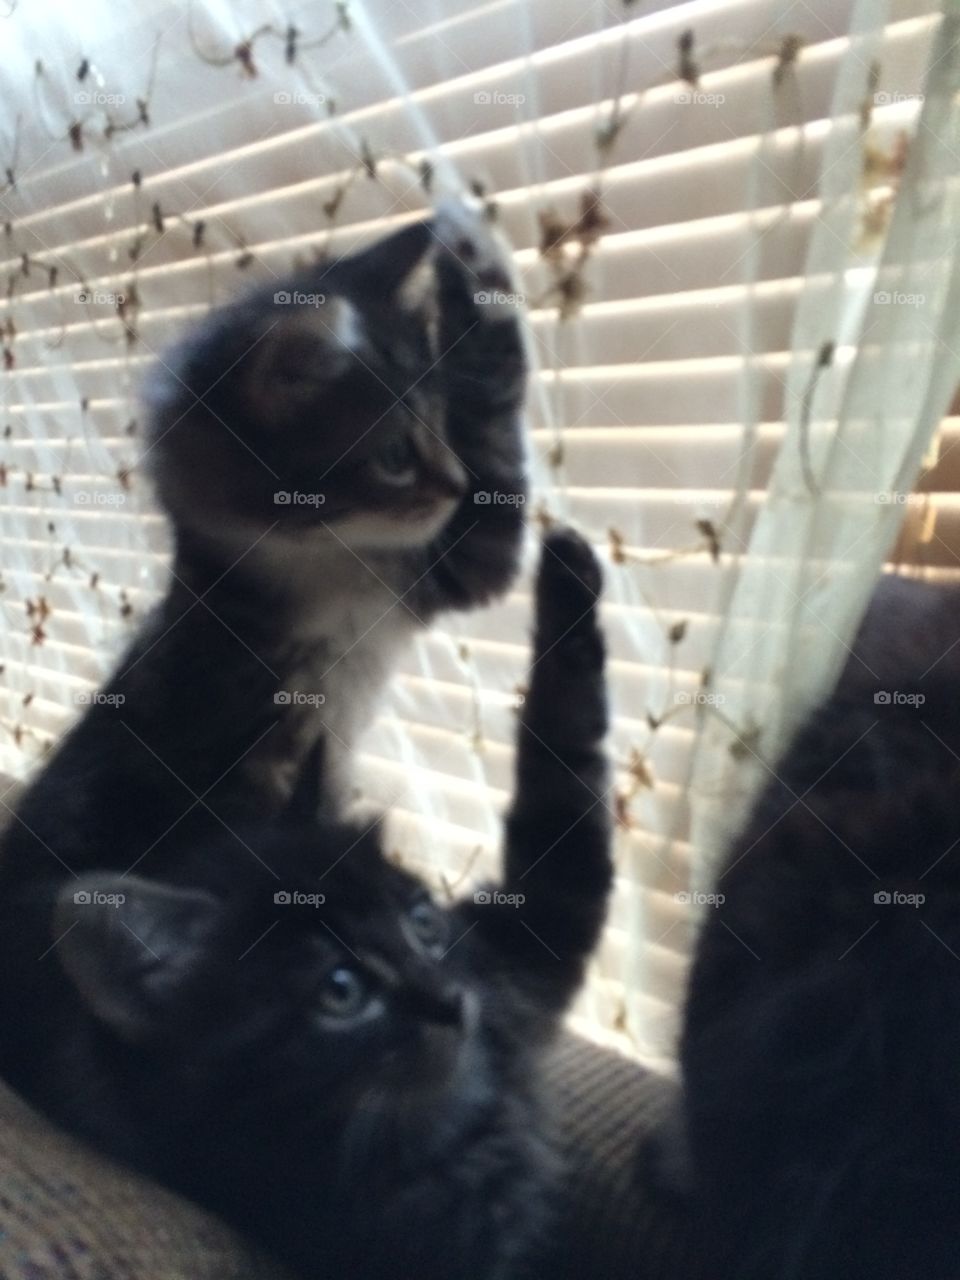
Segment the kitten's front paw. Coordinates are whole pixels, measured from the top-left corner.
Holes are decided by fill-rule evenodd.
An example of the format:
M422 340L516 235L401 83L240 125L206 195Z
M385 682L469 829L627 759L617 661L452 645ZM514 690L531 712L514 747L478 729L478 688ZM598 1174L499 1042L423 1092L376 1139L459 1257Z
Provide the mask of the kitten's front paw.
M573 642L595 641L599 646L600 636L597 627L596 608L602 589L602 571L590 544L579 534L568 527L548 532L543 541L536 590L537 648L543 652L564 642L564 648L572 647ZM602 660L602 646L597 657Z

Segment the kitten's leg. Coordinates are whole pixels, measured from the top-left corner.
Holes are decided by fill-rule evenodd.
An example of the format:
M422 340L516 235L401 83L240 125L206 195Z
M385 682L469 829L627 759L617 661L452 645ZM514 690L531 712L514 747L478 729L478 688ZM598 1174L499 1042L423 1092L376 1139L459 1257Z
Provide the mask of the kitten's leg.
M587 543L571 531L551 533L544 541L536 589L536 627L528 691L519 721L514 799L506 821L503 883L471 906L478 929L516 981L533 986L539 1008L555 1014L565 1008L581 981L585 965L602 929L612 876L608 765L603 747L608 722L604 673L604 644L596 613L601 584L600 569Z
M507 588L518 567L526 492L525 461L520 419L526 383L526 368L521 315L507 254L482 216L453 201L438 209L434 224L438 243L436 262L439 323L437 368L448 406L444 432L449 446L467 472L467 490L460 505L429 552L433 570L419 587L423 609L472 607Z

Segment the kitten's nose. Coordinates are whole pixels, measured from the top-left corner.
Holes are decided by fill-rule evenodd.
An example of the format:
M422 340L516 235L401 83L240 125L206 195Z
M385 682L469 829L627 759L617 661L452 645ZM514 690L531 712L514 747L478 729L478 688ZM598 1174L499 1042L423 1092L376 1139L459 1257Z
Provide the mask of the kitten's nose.
M422 422L417 422L413 429L413 439L418 456L421 492L442 497L460 498L468 489L468 474L451 448Z
M411 1011L424 1020L438 1025L451 1026L460 1026L463 1021L464 994L460 986L450 985L439 986L431 983L408 988L406 992L406 1002Z

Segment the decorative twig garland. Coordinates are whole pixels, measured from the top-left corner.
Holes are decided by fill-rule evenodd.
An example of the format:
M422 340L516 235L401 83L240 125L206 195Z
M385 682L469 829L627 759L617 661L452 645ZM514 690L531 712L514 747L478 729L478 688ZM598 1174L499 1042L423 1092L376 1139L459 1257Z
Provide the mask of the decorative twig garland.
M292 66L301 52L323 48L341 33L348 34L353 30L348 0L335 0L335 21L328 30L318 37L304 39L302 32L292 23L282 30L271 23L262 24L236 44L231 50L221 53L212 53L202 48L196 35L193 23L193 1L189 0L187 21L190 43L195 55L208 66L220 68L237 65L244 76L253 79L259 74L254 56L256 45L267 37L283 42L285 63Z
M623 137L626 126L649 90L672 82L698 89L707 68L717 71L718 54L725 68L749 58L774 57L771 81L773 93L779 94L798 65L806 42L795 32L745 47L728 42L701 49L693 30L683 31L677 39L674 71L665 73L640 92L630 90L629 26L625 26L620 44L613 92L594 133L599 168L581 195L578 214L564 217L551 205L540 211L540 257L550 281L533 306L553 308L558 326L573 320L590 295L589 270L594 251L613 224L604 199L604 176ZM873 144L868 137L880 75L880 64L874 63L861 113L864 161L863 238L885 235L909 145L907 132L900 130L893 152ZM694 516L691 522L696 538L689 546L658 553L629 550L625 536L614 527L607 531L609 558L614 565L642 567L667 566L682 558L706 554L715 566L724 564L723 538L730 515L721 519ZM676 650L686 634L686 624L661 621L645 589L635 585L662 628L669 658L666 706L659 712L646 714L651 736L670 720L692 713L720 715L714 703L705 697L675 702L673 695ZM617 812L622 825L631 827L630 801L654 783L648 743L633 747L623 770L628 782L617 792ZM833 362L835 343L827 339L819 351L803 403L802 463L806 486L813 497L818 491L809 456L809 429L814 395L820 376ZM746 758L758 736L757 726L728 724L733 758ZM545 458L561 490L566 456L563 427L558 425ZM709 691L710 671L701 672L701 694ZM633 0L623 0L625 20L632 17ZM874 185L881 185L880 196L872 195Z

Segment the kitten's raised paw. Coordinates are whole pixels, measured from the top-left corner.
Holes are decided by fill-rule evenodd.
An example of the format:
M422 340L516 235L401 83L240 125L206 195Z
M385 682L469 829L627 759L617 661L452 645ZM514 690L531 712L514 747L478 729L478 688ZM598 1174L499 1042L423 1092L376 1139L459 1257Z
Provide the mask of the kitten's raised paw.
M600 671L603 667L605 648L598 620L597 605L602 588L602 573L590 545L571 529L566 528L549 532L543 543L536 587L535 669L547 680L547 672L540 668L559 666L564 671L563 680L588 671Z
M550 531L543 540L537 580L537 615L538 633L546 640L551 633L556 641L566 634L581 635L595 629L594 609L602 590L602 575L600 566L588 542L571 528L563 528Z
M455 199L446 199L438 205L433 221L434 233L439 243L441 255L452 261L473 290L473 300L488 319L516 319L518 296L514 289L508 246L492 227L479 208Z
M598 561L588 541L571 527L563 527L549 531L544 537L540 573L541 581L566 578L573 589L577 584L581 588L585 605L598 600L602 590L602 572Z

